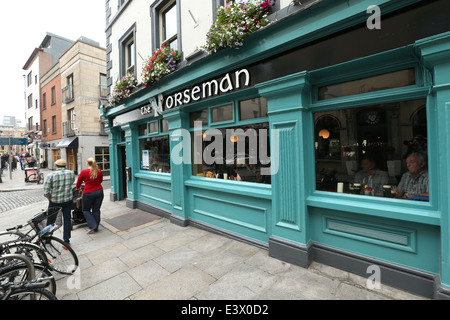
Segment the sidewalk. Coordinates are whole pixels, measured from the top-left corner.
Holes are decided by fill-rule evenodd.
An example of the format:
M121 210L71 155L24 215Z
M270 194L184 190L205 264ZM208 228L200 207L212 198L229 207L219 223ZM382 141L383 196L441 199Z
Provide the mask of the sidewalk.
M332 300L386 300L423 299L408 293L382 285L381 289L369 290L366 286L367 279L314 262L308 270L270 257L268 251L231 239L189 226L184 228L173 224L168 220L140 210L127 208L124 201L113 202L109 200L110 190L105 190L105 199L102 206L102 221L98 232L94 234L86 234L87 226L76 226L72 232L71 243L79 258L80 273L72 276L54 275L57 279L57 298L64 300L309 300L313 299ZM47 201L42 201L35 204L8 211L0 214L0 230L25 222L42 209L46 209ZM19 185L15 188L31 188L37 186ZM5 182L1 187L14 186Z
M0 192L14 191L25 190L34 190L43 188L42 184L33 183L29 182L25 182L25 171L20 169L20 167L12 172L12 180L11 175L9 170L5 170L1 176L2 182L0 185ZM47 169L40 169L40 172L44 174L44 177L53 170Z

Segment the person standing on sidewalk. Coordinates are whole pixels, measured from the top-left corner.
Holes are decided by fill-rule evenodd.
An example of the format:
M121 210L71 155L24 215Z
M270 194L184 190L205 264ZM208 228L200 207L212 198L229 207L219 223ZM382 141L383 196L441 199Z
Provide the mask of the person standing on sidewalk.
M77 180L76 189L79 190L84 181L84 186L82 198L82 210L89 228L88 233L97 232L100 221L100 208L102 204L104 196L103 188L101 183L103 182L103 175L94 158L88 158L87 163L88 169L82 170L79 175Z
M71 231L72 227L71 220L71 212L73 204L73 197L72 186L75 180L75 175L73 171L66 169L66 161L63 159L58 159L55 163L56 170L48 174L44 182L44 196L49 200L49 204L48 208L57 207L62 207L64 225L63 232L63 240L68 243L70 243Z

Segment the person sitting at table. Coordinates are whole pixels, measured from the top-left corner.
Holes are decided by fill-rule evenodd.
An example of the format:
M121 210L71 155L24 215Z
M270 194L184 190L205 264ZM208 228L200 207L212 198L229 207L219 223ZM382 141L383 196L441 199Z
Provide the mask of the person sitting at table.
M364 155L361 160L361 171L357 172L355 176L355 183L361 183L361 192L363 192L364 186L367 185L374 191L374 195L379 196L383 196L383 185L388 184L389 178L388 173L376 168L376 163L374 158L368 155Z
M423 152L413 152L406 157L406 163L408 171L404 173L398 186L397 185L396 197L409 199L415 196L429 196L429 184L427 164L427 155Z

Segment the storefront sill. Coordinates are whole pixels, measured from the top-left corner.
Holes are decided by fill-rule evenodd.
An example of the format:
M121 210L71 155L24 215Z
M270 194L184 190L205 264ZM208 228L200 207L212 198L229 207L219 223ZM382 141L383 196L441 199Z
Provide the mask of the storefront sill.
M162 173L136 173L134 176L139 179L154 180L169 183L171 183L171 176L170 174Z
M307 206L340 211L355 213L363 215L373 216L392 219L418 223L439 226L440 224L440 211L428 210L420 208L413 208L409 206L404 207L386 204L374 203L367 201L358 201L350 199L331 198L326 196L317 195L314 195L307 197L306 202Z
M217 179L199 178L193 177L185 182L185 186L203 189L236 194L270 200L272 199L272 194L271 185L260 184L254 183L249 183L238 181Z

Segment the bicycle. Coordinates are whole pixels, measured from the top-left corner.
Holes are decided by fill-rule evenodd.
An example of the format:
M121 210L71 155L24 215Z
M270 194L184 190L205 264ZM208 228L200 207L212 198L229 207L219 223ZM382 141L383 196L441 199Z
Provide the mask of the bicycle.
M21 264L27 271L26 279L21 279L20 281L16 281L15 272L11 272L11 266L19 266L16 264L12 265L7 263L5 268L0 269L0 300L23 300L27 299L34 300L57 300L56 296L51 292L45 289L50 285L49 279L54 281L53 276L42 278L35 278L36 274L35 272L36 267L29 259L24 256L13 254L0 256L0 260L14 261L17 260L24 262Z
M73 274L78 267L79 263L77 255L70 245L59 238L53 236L53 232L60 228L62 225L62 212L60 207L53 207L36 215L24 225L19 225L15 227L9 228L6 231L0 232L0 236L6 236L4 235L14 236L18 240L35 244L42 248L46 255L47 262L52 270L64 274ZM26 233L20 231L20 230L28 226L32 228ZM42 254L38 259L43 259Z
M34 266L35 273L37 273L39 277L53 277L52 273L49 271L53 269L48 262L47 256L41 247L31 243L20 241L11 241L0 244L0 258L9 255L19 255L28 259ZM30 274L28 266L24 264L11 259L3 259L7 261L0 263L0 274L4 276L9 275L9 281L14 283L22 281ZM50 282L50 290L54 295L56 291L56 282L54 278Z

